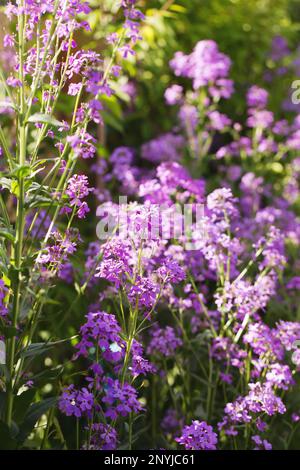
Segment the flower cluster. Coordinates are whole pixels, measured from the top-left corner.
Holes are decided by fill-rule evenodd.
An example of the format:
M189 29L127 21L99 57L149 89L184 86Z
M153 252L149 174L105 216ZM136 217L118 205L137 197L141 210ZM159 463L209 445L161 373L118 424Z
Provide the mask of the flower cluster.
M216 445L218 441L216 433L213 430L212 426L210 426L204 421L200 422L195 420L192 424L183 428L181 436L175 440L182 445L188 450L216 450Z
M37 258L36 263L43 271L45 277L55 276L57 272L61 267L63 262L67 260L69 256L73 254L76 250L76 234L68 231L62 236L58 231L50 232L50 239L51 243L41 250Z
M131 412L136 413L140 412L143 408L137 398L137 393L135 389L130 385L126 383L122 384L118 380L114 380L108 377L107 380L105 390L105 395L102 401L108 406L108 410L106 411L105 415L113 420L117 418L120 415L124 417L131 413Z
M84 356L88 356L90 348L98 348L101 354L107 361L118 362L122 356L124 346L120 336L121 329L114 315L103 312L91 312L86 316L87 320L80 330L81 338L80 342L76 346L77 352L75 357Z
M193 51L190 55L185 55L180 52L176 53L170 64L176 75L191 78L193 81L193 86L195 90L207 85L212 98L221 98L219 97L229 98L233 91L233 82L227 78L231 64L230 59L224 54L219 51L216 43L211 40L204 40L199 42L198 42Z
M94 397L92 393L86 388L79 390L75 389L74 385L71 385L65 389L62 394L59 401L59 410L68 416L74 416L77 418L84 416L91 416L91 412L93 407L94 401Z
M148 354L156 354L161 355L165 357L169 357L173 355L177 348L181 346L182 342L181 338L177 336L173 327L167 326L165 329L155 328L151 335L152 335L149 345L147 350Z
M78 175L74 174L70 179L66 190L66 194L70 199L70 206L73 207L78 208L77 213L78 218L84 218L86 213L89 212L89 209L86 202L81 200L86 197L87 197L92 188L89 188L88 184L88 180L87 176L83 175Z
M112 450L116 449L117 445L117 438L116 431L110 425L106 425L101 423L94 423L92 426L92 432L90 446L90 450Z

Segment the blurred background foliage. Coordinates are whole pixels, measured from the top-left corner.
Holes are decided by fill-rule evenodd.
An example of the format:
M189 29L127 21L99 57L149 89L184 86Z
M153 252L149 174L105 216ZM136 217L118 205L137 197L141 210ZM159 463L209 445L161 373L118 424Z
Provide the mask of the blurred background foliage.
M300 0L140 0L139 4L146 17L141 30L143 40L138 42L136 49L137 54L124 62L124 72L118 83L117 95L107 102L108 112L104 116L107 126L105 135L98 135L100 143L104 144L108 142L110 149L122 144L136 147L161 133L169 131L175 124L175 110L165 106L164 90L173 83L178 82L169 67L169 62L176 51L190 52L198 41L204 39L214 39L221 50L232 59L231 77L235 83L235 95L224 104L223 111L242 121L245 110L245 93L248 87L254 83L268 88L270 92L270 101L272 109L277 114L283 99L288 97L292 81L298 77L295 73L281 75L267 83L264 79L266 72L274 70L277 65L268 56L273 38L278 35L285 37L290 49L300 61ZM88 0L92 9L88 19L93 30L76 39L79 46L93 49L101 52L107 48L105 38L109 32L115 31L117 26L121 27L121 16L118 16L120 0ZM72 105L72 97L67 97L60 103L61 113L67 115ZM6 18L1 13L0 44L7 28ZM105 154L106 150L100 146L100 152ZM131 98L134 93L134 99L131 103Z
M300 41L300 0L141 0L140 4L146 17L142 30L143 41L138 44L136 56L126 63L126 79L120 80L120 84L130 92L135 88L136 96L133 110L123 118L118 105L114 105L113 115L107 123L122 134L126 144L136 146L162 132L170 130L172 123L170 117L171 109L166 108L164 98L164 89L176 81L169 67L169 61L178 49L188 54L200 39L212 39L217 42L221 51L230 56L232 63L231 76L234 80L236 93L226 106L230 108L230 114L236 113L237 118L243 115L245 108L244 96L247 88L252 84L265 85L263 78L267 69L272 70L275 65L268 57L273 37L282 34L287 40L291 51L296 51ZM113 20L117 3L115 0L91 0L93 10L89 17L93 31L92 38L93 46L101 49L106 33L115 27ZM271 84L271 104L278 108L277 98L287 94L292 80L296 78L286 76ZM120 87L119 96L128 104L130 97ZM128 76L130 86L126 85Z

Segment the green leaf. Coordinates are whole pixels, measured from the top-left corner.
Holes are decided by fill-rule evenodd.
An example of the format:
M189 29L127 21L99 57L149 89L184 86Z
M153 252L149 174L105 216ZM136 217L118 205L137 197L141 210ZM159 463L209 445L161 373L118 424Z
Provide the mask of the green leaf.
M9 267L8 273L8 277L10 280L12 286L17 280L19 275L19 271L14 265L10 264Z
M31 185L30 189L27 191L25 203L25 207L29 208L38 207L45 207L50 205L55 207L62 202L57 199L53 199L53 196L50 191L48 186L41 185L34 181Z
M4 420L5 416L6 402L6 393L4 392L0 392L0 420Z
M6 276L6 274L2 273L2 280L7 287L10 287L11 285L11 283L9 277Z
M37 197L31 196L33 197L28 197L26 201L25 207L30 208L44 207L48 207L50 206L55 208L56 207L61 204L58 202L60 201L54 202L50 197L38 196Z
M40 386L47 383L54 381L61 375L65 367L61 366L57 366L56 368L51 369L47 369L31 377L36 386L37 384Z
M52 343L48 342L50 343L34 343L30 345L25 349L20 352L20 355L25 358L28 357L30 357L42 354L53 347Z
M28 436L33 430L35 425L42 415L46 413L49 409L55 405L57 401L57 397L51 397L41 401L37 403L32 404L26 414L23 422L20 426L20 431L17 437L18 442L22 443Z
M185 13L187 10L187 8L180 5L174 4L170 6L170 10L181 13Z
M11 189L11 181L13 181L9 178L5 177L0 177L0 186L1 186L6 189Z
M0 376L2 375L6 378L7 382L10 378L10 374L8 369L6 365L4 364L0 364Z
M10 190L12 194L13 194L18 197L20 196L20 189L19 184L17 180L11 180Z
M122 121L117 118L110 113L105 111L102 111L101 114L105 123L116 130L121 133L123 133L124 129L123 128Z
M15 439L14 440L10 433L11 432L7 424L2 421L0 421L0 449L3 450L12 450L16 448L17 443Z
M19 178L24 178L30 175L31 171L31 169L29 165L18 165L12 172L11 174L16 177Z
M11 231L4 229L0 229L0 237L6 238L8 240L14 242L15 238L13 233Z
M73 339L73 337L69 338L53 342L37 343L33 343L29 345L26 349L24 349L20 352L20 356L25 357L31 357L37 355L42 354L52 348L59 344L62 344L69 341Z
M13 338L11 337L17 336L18 332L17 328L10 326L5 326L1 324L0 325L0 332L3 333L6 339Z
M58 127L62 126L62 122L59 121L50 115L41 113L36 113L29 117L28 122L31 123L41 123L51 125L57 127Z
M33 401L36 393L36 389L32 388L30 389L25 391L21 394L14 397L13 417L15 422L18 424L22 423L27 412L28 412L29 408Z

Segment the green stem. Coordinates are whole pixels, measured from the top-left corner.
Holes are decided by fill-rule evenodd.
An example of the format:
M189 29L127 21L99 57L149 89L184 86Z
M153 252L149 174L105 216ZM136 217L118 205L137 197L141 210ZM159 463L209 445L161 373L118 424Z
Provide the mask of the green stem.
M26 342L22 348L27 349L31 343L36 330L36 327L38 323L38 319L43 307L43 302L39 303L38 301L33 307L32 311L33 311L32 317L29 330L28 335ZM25 358L23 355L19 360L15 376L15 385L17 385L22 376L23 367L24 367Z
M22 273L21 275L23 241L25 217L24 203L25 195L24 178L21 172L18 179L19 191L17 204L16 223L16 233L14 251L14 264L17 274L14 284L14 293L12 313L12 327L17 329L18 320L20 309ZM7 356L7 364L9 375L7 386L6 424L10 427L12 422L13 404L14 365L15 361L16 339L15 335L8 341ZM26 163L26 150L27 144L26 129L26 125L24 121L25 107L24 85L20 90L20 113L18 117L19 133L18 163L21 167ZM19 60L20 64L19 71L19 77L22 83L24 82L23 69L24 45L24 14L20 14L18 20L19 48Z
M48 439L49 432L53 419L54 413L54 409L53 406L48 414L47 425L44 434L40 449L41 450L45 449L46 444Z
M132 411L129 415L129 423L128 436L129 441L128 450L132 450L132 446L133 428L133 420Z
M16 231L15 248L15 268L17 272L14 288L14 295L12 315L12 327L17 328L19 314L20 310L21 290L21 282L22 276L21 271L24 228L25 215L24 206L24 200L25 196L24 187L24 180L21 175L19 178L19 194L17 206ZM16 343L16 337L14 336L9 340L8 347L8 358L9 380L7 390L8 395L7 398L7 410L6 421L9 427L11 425L13 404L13 384L14 366ZM26 134L25 127L20 127L20 144L19 161L20 165L23 165L25 161L26 147Z
M80 446L79 430L79 418L76 418L76 450L79 450Z
M208 380L209 380L207 396L207 405L206 409L207 415L207 419L208 423L210 421L211 411L212 391L213 389L212 383L213 373L213 365L211 357L209 357L209 376Z
M152 447L155 448L156 446L156 429L157 425L156 420L156 415L157 411L156 406L157 405L156 400L157 400L156 393L156 378L155 373L152 378L152 384L151 403L151 420L152 440Z

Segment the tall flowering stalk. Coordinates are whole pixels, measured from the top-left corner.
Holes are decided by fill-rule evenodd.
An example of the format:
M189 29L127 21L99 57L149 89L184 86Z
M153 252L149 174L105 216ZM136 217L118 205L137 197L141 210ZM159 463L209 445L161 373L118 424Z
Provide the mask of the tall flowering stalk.
M103 107L102 98L113 95L112 80L120 74L120 67L115 61L134 53L132 48L138 39L138 22L143 16L135 7L135 1L123 0L117 4L124 17L122 31L114 33L107 38L108 45L102 56L90 50L81 49L76 42L79 35L89 31L90 27L85 18L90 11L88 2L77 0L52 0L48 2L17 0L15 4L10 1L4 11L13 29L4 36L4 46L9 49L11 70L1 70L0 79L5 98L1 102L0 144L5 163L1 167L1 264L2 274L1 287L7 294L2 297L1 330L6 346L5 386L5 422L11 429L14 413L14 402L26 380L23 369L29 355L29 350L51 288L55 283L69 257L75 252L80 239L78 230L72 227L77 219L83 219L89 211L86 199L92 190L86 176L74 173L84 159L93 158L96 152L96 141L92 134L94 125L103 125L101 114ZM60 103L66 93L72 100L72 110L69 117L62 116Z

